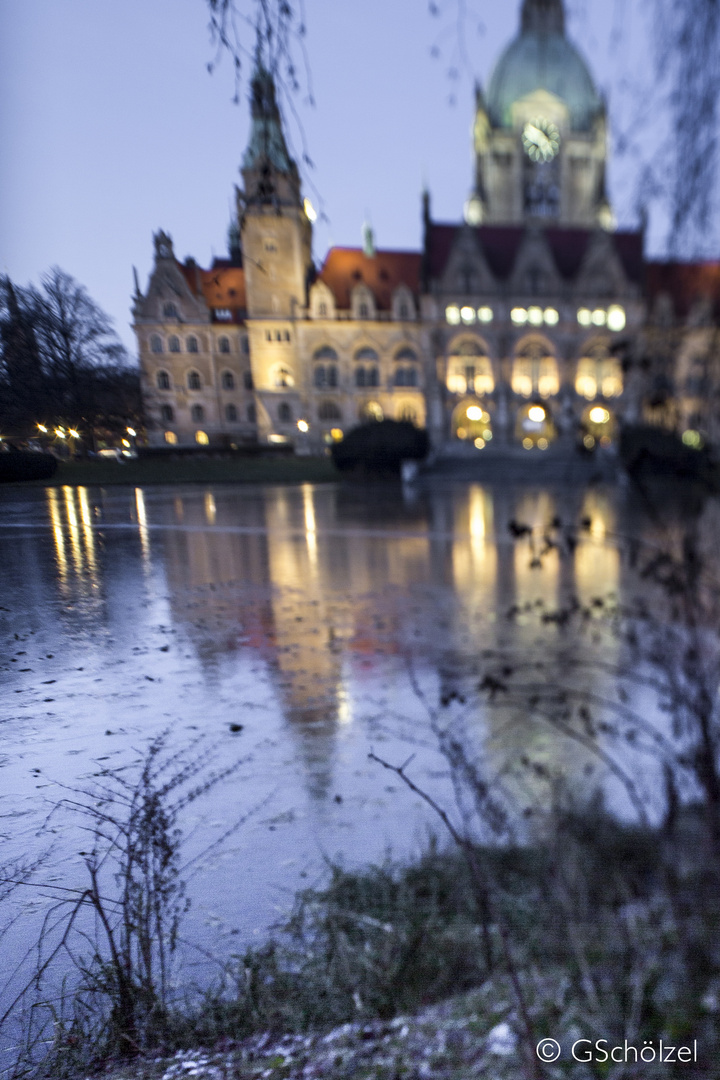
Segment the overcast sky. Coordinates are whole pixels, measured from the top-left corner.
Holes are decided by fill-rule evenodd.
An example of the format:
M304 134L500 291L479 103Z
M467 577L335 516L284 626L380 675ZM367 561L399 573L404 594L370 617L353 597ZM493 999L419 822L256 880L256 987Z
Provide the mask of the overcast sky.
M152 260L152 232L163 226L173 237L178 258L191 254L203 265L225 253L233 190L250 125L245 86L236 106L232 68L226 59L209 75L206 64L213 59L205 0L0 0L0 270L24 285L55 263L76 277L112 317L123 340L134 351L129 310L134 264L144 289ZM301 94L294 100L314 168L306 171L306 190L327 216L315 229L315 258L321 262L330 244L359 245L364 218L371 220L379 247L419 249L422 185L430 189L435 219L458 220L472 181L471 132L474 78L486 83L495 57L517 31L520 1L477 0L463 37L467 63L460 59L448 0L438 20L430 17L426 0L307 0L307 48L316 106L309 107ZM568 31L588 59L600 88L607 94L614 126L639 134L650 76L645 29L630 9L641 0L575 0L569 5ZM611 193L623 225L634 225L633 178L637 177L643 152L634 147L610 171ZM455 65L460 73L454 81L447 73ZM301 150L296 127L293 148Z

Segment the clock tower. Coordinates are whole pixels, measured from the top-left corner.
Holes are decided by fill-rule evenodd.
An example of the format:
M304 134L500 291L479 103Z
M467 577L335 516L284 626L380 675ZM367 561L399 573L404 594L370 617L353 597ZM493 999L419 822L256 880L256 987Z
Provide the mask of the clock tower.
M606 110L584 59L565 33L565 14L562 0L524 0L519 33L501 56L490 78L486 97L478 88L474 129L475 185L464 210L468 224L542 224L587 228L597 225L612 228L612 214L605 194Z

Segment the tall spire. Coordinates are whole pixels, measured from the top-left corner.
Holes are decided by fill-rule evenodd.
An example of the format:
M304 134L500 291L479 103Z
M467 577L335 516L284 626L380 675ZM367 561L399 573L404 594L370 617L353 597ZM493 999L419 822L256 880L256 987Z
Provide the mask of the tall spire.
M290 156L285 139L273 76L259 61L251 83L251 130L249 142L243 158L242 169L245 180L246 201L264 204L296 204L299 200L299 178L297 166Z
M564 34L565 28L565 14L562 0L524 0L521 18L521 28L523 33L556 34Z

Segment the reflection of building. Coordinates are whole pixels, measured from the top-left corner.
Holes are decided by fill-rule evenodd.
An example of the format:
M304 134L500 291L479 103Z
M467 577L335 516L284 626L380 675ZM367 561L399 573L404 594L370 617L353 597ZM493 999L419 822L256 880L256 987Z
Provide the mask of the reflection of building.
M643 404L637 383L627 387L620 359L628 335L637 335L645 322L647 273L641 232L616 232L605 188L607 141L606 111L584 59L566 36L563 0L524 0L519 33L500 58L484 95L478 88L474 128L475 176L462 225L432 221L429 195L424 195L422 252L377 251L368 230L364 249L333 248L318 272L311 259L312 207L302 198L298 169L288 154L271 76L259 69L253 80L251 138L242 163L244 190L238 193L238 228L232 233L230 257L203 271L191 259L179 264L165 232L155 236L155 266L145 295L136 287L134 314L154 443L292 442L316 450L364 418L406 418L429 428L435 444L481 451L492 445L517 442L543 451L557 436L584 434L587 446L612 441L618 417L639 418Z

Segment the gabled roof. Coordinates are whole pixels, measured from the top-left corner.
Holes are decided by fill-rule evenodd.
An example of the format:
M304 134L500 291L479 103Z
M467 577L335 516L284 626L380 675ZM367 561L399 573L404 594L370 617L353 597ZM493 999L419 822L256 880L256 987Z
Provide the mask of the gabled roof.
M511 274L523 238L527 230L525 226L480 226L475 231L490 268L499 281L506 281ZM588 246L594 234L594 230L553 227L543 230L559 272L567 280L572 280L578 273ZM456 232L467 226L430 223L428 230L428 271L430 278L439 279L445 270ZM643 280L643 235L639 232L616 232L609 234L629 280L638 283Z
M322 281L330 288L339 309L349 309L351 305L351 291L357 284L365 283L373 293L378 310L391 310L393 292L402 284L406 285L416 297L420 295L420 274L422 257L420 252L378 250L374 256L367 256L361 248L331 248L318 275L318 280Z
M697 301L710 301L715 317L720 317L720 262L683 263L679 262L649 262L647 266L647 292L651 301L661 294L671 296L676 314L681 317L686 317Z
M246 309L246 289L244 269L232 264L230 260L215 259L211 270L202 269L193 262L177 263L193 295L202 297L209 308L229 309L243 316Z

